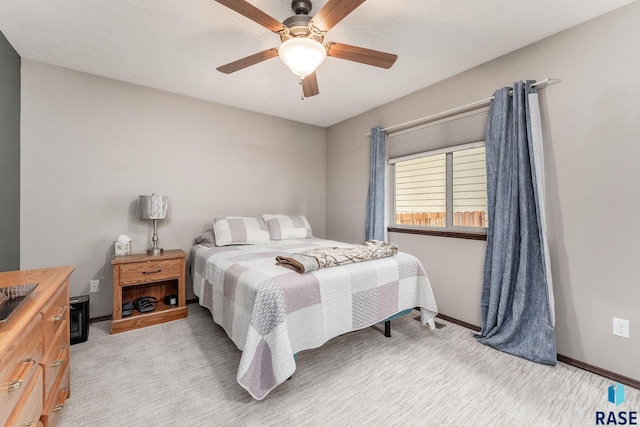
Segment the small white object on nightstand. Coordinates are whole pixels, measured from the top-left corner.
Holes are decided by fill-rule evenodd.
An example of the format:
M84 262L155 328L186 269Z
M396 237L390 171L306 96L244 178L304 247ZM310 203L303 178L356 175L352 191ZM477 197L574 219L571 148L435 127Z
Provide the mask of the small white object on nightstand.
M116 256L120 256L129 255L130 253L130 244L131 238L125 235L119 235L118 239L115 242L115 254Z

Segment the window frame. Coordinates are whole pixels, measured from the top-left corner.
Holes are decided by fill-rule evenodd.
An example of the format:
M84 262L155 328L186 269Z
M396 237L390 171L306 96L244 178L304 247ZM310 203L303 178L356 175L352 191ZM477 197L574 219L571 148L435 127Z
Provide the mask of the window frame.
M480 141L452 146L389 159L388 164L391 170L390 177L390 215L391 223L387 228L388 232L396 232L412 234L418 234L433 235L445 237L463 238L475 240L486 240L487 231L486 227L453 226L453 153L456 152L474 148L485 147L485 140ZM396 163L426 157L433 156L445 153L446 157L445 166L446 182L445 186L446 198L445 206L446 218L446 223L445 227L439 227L423 225L414 225L400 224L396 223Z

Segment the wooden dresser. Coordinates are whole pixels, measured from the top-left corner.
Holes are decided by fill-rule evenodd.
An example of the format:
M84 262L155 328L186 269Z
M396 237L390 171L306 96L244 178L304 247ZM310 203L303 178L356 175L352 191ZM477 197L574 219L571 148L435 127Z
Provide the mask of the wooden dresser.
M0 327L0 426L55 426L56 417L69 396L70 376L69 352L70 348L69 321L69 277L73 271L73 266L33 270L5 272L0 273L0 288L35 283L39 284L24 301Z

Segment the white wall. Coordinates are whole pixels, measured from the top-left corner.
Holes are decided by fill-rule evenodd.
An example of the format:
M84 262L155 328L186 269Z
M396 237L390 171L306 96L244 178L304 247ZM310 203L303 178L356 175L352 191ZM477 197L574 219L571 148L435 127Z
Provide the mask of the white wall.
M141 252L148 248L152 223L135 218L137 196L154 192L170 197L170 218L158 223L159 245L165 248L180 248L188 252L194 238L208 227L213 217L224 215L258 216L264 213L299 213L307 216L317 237L325 237L325 205L326 133L325 129L181 96L27 60L22 61L21 181L21 269L27 269L70 264L76 268L71 280L71 295L89 294L89 280L100 278L106 265L106 275L97 298L91 308L91 317L112 314L112 273L108 258L113 252L113 242L120 233L132 238L132 251ZM188 287L188 298L193 295Z
M640 2L635 3L487 63L364 114L330 127L327 132L327 237L336 240L359 241L364 240L364 219L368 179L369 141L363 136L375 125L390 126L433 114L489 97L497 89L518 80L554 78L562 81L540 91L544 130L549 229L552 271L555 286L558 353L640 381L640 287L637 276L640 199L640 151L638 123L640 116L640 32ZM480 304L484 250L484 242L391 233L390 240L399 243L401 250L416 254L425 265L441 312L476 325L481 325ZM612 320L614 316L631 320L631 340L612 336Z

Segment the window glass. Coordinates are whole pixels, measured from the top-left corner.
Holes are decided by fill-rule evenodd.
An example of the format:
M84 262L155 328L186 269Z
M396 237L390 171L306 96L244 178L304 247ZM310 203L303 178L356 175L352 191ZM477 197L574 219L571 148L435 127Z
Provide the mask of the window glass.
M464 228L470 232L484 232L488 224L486 185L486 169L485 148L480 142L434 152L415 155L406 160L396 159L392 161L394 168L394 208L396 225L427 227L458 230Z
M395 196L396 224L442 227L446 227L446 153L399 162L395 166Z
M487 205L485 147L481 147L452 152L453 162L452 168L453 174L453 226L480 227L487 227Z

